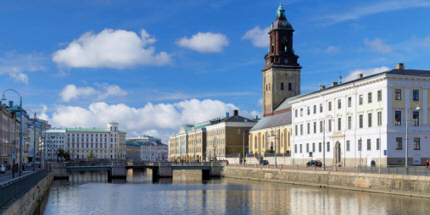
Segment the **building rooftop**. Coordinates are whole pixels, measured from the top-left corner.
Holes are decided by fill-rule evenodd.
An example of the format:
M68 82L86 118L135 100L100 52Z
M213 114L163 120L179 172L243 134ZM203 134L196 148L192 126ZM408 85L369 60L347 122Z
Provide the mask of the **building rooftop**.
M83 128L80 127L76 128L66 128L66 131L73 132L110 132L110 130L106 128L107 129L97 128ZM118 131L118 133L125 133L127 132L122 131Z

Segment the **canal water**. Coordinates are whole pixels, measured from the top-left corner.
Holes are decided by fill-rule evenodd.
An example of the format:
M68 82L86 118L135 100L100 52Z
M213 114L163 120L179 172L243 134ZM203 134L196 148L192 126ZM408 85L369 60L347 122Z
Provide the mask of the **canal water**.
M172 179L164 179L157 182L152 182L146 172L129 171L126 179L116 179L108 181L107 172L74 172L68 180L55 180L49 192L43 214L50 215L71 214L92 214L96 215L117 214L233 214L332 214L424 214L430 214L430 199L398 196L322 188L296 186L283 184L251 181L234 179L214 179L206 181L201 181L201 174L194 172L175 171Z

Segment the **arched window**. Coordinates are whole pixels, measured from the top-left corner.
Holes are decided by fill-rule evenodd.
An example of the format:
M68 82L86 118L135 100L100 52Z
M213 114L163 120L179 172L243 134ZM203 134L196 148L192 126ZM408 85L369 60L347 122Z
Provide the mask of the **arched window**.
M292 89L292 84L290 83L288 83L288 90L291 91Z
M282 81L280 86L281 88L281 90L284 90L284 83Z
M258 149L258 136L255 136L254 147L256 149Z

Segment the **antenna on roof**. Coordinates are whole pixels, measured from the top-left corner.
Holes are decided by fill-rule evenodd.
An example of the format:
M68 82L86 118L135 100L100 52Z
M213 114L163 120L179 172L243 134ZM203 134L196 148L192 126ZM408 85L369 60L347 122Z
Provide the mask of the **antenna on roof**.
M339 84L343 83L342 82L342 79L341 72L339 72Z

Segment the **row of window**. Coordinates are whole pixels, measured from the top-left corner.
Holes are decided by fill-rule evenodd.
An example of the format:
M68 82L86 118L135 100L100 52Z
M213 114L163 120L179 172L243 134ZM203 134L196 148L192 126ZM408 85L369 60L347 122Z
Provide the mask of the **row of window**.
M94 134L88 135L90 134L78 134L80 133L76 134L77 137L81 136L82 137L86 136L87 137L91 136L92 138L94 135ZM95 138L96 137L103 137L103 134L95 134ZM68 134L67 135L68 137L73 136L71 137L75 137L75 136L74 132L72 135ZM116 134L112 135L114 134L110 134L111 137L115 136L116 138ZM104 134L105 139L107 136L107 134Z
M420 101L420 90L416 89L413 89L412 92L412 100L415 101ZM395 89L395 100L402 100L402 90L400 89Z
M68 139L68 142L73 141L71 142L75 142L76 139L76 142L84 142L85 139L83 138L71 138L73 139ZM102 138L98 139L95 139L95 140L90 138L89 140L87 137L86 142L93 142L93 141L97 143L100 141L101 142L103 142L103 139ZM116 139L114 139L110 138L110 142L117 142ZM107 142L107 138L106 139L105 137L104 142Z
M377 91L377 102L382 101L382 90L378 90L380 91ZM342 99L337 99L337 108L340 109L342 108ZM347 100L348 104L347 104L349 108L350 107L352 106L352 97L348 97ZM368 103L372 103L372 92L369 92L368 95ZM363 103L363 94L359 95L359 105L362 105ZM329 101L328 104L328 111L332 111L332 101ZM319 106L319 112L322 113L323 111L323 103L320 103ZM317 112L317 105L313 105L313 114L316 114ZM308 106L307 109L307 115L310 115L311 113L311 106ZM300 108L300 116L303 116L303 108ZM298 109L295 109L295 117L298 117Z
M102 144L102 142L99 146L98 144L93 145L92 142L90 145L89 143L83 144L84 143L80 144L78 143L77 145L76 143L76 148L107 148L108 146L108 144ZM72 144L68 143L68 148L75 148L75 144L73 142ZM114 145L110 144L110 148L113 148L113 146ZM71 146L73 147L70 147Z
M267 85L266 83L265 90L267 91L271 90L271 86L269 82ZM280 90L284 90L284 84L282 81L280 84ZM288 83L288 90L291 91L292 89L292 83Z
M308 134L312 133L310 132L317 133L317 123L315 120L313 123L313 128L311 132L311 123L307 123L307 134ZM298 126L296 123L294 130L295 128L295 136L298 136L300 131L300 135L303 135L303 124L300 124L300 129L299 131ZM382 112L377 112L377 126L381 126L382 124ZM352 128L352 116L348 116L347 119L347 130L353 129ZM342 129L342 119L340 116L337 120L337 131L341 131ZM359 128L363 128L364 127L363 114L360 114L358 124L359 124ZM320 119L319 124L319 132L323 134L324 128L324 121ZM368 113L368 123L367 127L372 127L372 113ZM332 132L333 122L332 120L328 120L327 125L328 123L328 132Z
M413 111L412 114L412 125L415 126L419 126L420 124L419 125L420 112L418 111ZM395 111L395 125L399 126L402 125L402 111Z
M396 150L402 150L403 148L402 141L402 137L397 137L396 140ZM306 142L306 153L312 152L316 152L315 147L316 147L315 143L312 143L312 148L310 148L310 144ZM414 138L414 150L421 150L420 145L420 138ZM294 148L296 154L298 152L297 145L299 145L299 153L303 153L303 151L302 144L296 144L295 143ZM367 149L368 151L372 150L372 141L371 139L367 139ZM362 142L361 138L358 142L357 147L357 151L363 151ZM346 151L350 151L351 147L350 140L346 140ZM376 150L380 150L380 140L378 137L376 140ZM322 152L322 144L321 141L318 145L318 152ZM330 142L327 142L326 147L327 147L325 151L330 152Z

